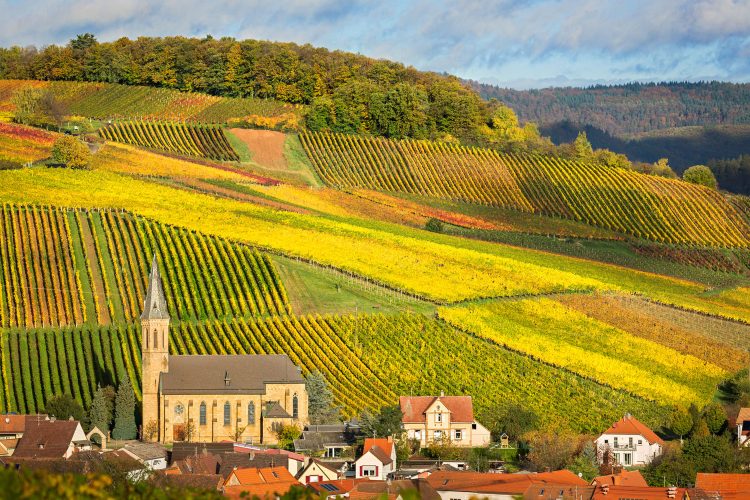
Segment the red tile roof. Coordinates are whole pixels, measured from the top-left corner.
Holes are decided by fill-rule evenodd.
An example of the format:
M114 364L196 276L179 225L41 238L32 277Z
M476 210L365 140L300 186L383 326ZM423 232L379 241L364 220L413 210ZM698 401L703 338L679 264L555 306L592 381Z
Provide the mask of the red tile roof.
M370 451L373 447L377 447L384 452L386 456L390 459L392 455L393 445L393 441L387 438L366 438L364 442L363 455Z
M682 500L686 499L687 489L683 488L671 488L673 491L673 496L670 495L670 488L666 487L648 487L626 486L610 486L600 487L596 488L594 494L591 498L593 500L602 500L623 499L625 498L643 500Z
M414 480L398 480L390 481L368 480L358 482L349 492L349 498L352 500L372 500L376 499L380 500L386 498L390 500L405 496L403 493L407 491L415 491L421 500L440 500L441 497L429 483L423 479L418 479Z
M35 421L29 420L23 435L14 452L14 457L27 458L63 458L71 443L79 422L72 420L43 420Z
M663 440L656 435L651 429L631 415L625 415L623 418L616 422L602 434L629 435L642 435L651 444L657 443L663 446Z
M420 423L425 421L425 412L435 401L439 400L451 413L451 421L456 422L474 422L472 396L401 396L399 400L400 407L403 414L403 423Z
M458 472L438 471L426 478L430 485L438 491L457 491L487 494L524 494L533 484L548 484L565 486L569 485L588 486L588 483L570 471L566 470L551 472L539 473L505 474L469 472Z
M25 424L27 417L31 418L32 416L22 415L0 415L0 434L15 434L17 433L22 434L25 429ZM44 415L39 418L44 419ZM33 415L35 419L36 415Z
M272 484L290 482L297 482L295 478L290 474L286 467L271 467L267 468L240 468L236 469L230 474L225 482L226 485L234 476L241 485L253 485Z
M258 497L262 499L269 498L275 498L288 492L292 487L296 486L301 488L302 486L299 482L295 481L283 482L267 484L224 486L223 491L224 495L230 498L251 498ZM248 495L242 496L246 493Z
M746 474L705 473L698 473L696 479L696 487L708 493L712 493L717 492L723 495L731 495L733 499L740 500L750 500L750 475Z
M621 473L595 477L591 484L598 485L602 485L606 484L611 486L615 485L632 486L649 486L639 471L632 471L622 470Z
M740 408L736 419L735 422L739 423L745 421L750 421L750 408Z

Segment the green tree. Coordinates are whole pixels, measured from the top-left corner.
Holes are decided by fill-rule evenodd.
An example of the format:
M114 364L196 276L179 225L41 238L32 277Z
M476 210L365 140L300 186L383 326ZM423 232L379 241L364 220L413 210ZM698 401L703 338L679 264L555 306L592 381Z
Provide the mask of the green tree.
M124 440L135 439L137 434L137 429L135 419L135 395L129 378L126 377L120 384L115 399L115 425L112 434L113 439Z
M688 168L683 174L683 180L695 184L704 186L713 189L717 189L718 185L715 177L711 169L704 165L696 165Z
M62 394L53 396L47 400L44 411L47 415L62 420L66 420L71 417L75 420L82 422L84 422L85 412L81 404L68 394Z
M510 440L517 441L527 432L537 429L539 421L538 415L533 411L516 404L511 404L504 407L500 407L496 409L488 416L488 420L494 439L498 441L503 433L507 434Z
M311 424L319 424L334 423L339 421L340 413L339 408L335 406L334 396L325 378L322 373L316 370L312 372L307 376L305 381L308 398L308 413Z
M425 225L425 229L429 231L439 233L443 232L444 225L443 222L438 219L434 218L429 218Z
M718 436L706 435L692 438L686 441L683 447L683 458L687 461L692 464L695 471L714 473L725 472L734 472L737 468L736 449L728 439Z
M705 420L701 418L698 423L693 429L691 436L695 438L702 438L707 437L711 435L709 428Z
M110 385L105 388L99 387L95 393L89 409L89 422L92 429L95 425L106 435L110 430L113 417L114 405L113 399L109 396L114 393Z
M91 153L86 145L74 137L65 135L57 139L54 144L52 150L52 158L54 162L75 169L82 169L88 167L91 161L92 157Z
M704 419L710 432L716 435L720 434L725 428L727 421L726 413L721 405L716 403L712 403L705 406L703 410Z
M687 434L689 434L694 424L693 419L690 414L678 408L675 408L669 418L668 427L673 434L680 437L681 441Z
M366 409L361 416L361 428L362 432L365 437L371 437L382 438L402 434L402 424L403 414L399 406L386 406L381 408L379 413L375 414Z
M591 144L588 139L585 131L580 131L577 136L573 143L573 149L575 158L582 161L590 159L593 157L593 149Z
M575 458L568 468L573 472L580 475L587 481L590 481L599 474L599 467L596 450L593 442L587 439L581 451Z
M293 450L294 440L299 438L302 433L301 429L295 425L282 425L277 428L275 432L278 442L278 446L283 449Z

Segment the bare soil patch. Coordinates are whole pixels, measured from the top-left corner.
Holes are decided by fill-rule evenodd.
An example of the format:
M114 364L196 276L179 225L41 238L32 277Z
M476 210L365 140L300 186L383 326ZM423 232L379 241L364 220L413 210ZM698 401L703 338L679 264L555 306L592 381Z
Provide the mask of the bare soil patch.
M284 153L285 134L280 132L264 130L244 129L233 128L229 130L248 147L252 154L253 161L258 164L273 169L287 169L287 162Z

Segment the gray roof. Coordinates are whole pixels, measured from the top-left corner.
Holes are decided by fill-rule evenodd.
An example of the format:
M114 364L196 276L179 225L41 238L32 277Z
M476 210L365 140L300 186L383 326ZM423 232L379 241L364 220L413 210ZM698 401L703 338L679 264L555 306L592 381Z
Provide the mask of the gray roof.
M266 394L265 384L277 383L304 384L304 379L299 370L286 355L177 355L169 357L169 371L162 374L162 394Z
M136 443L130 443L123 447L123 449L143 460L152 460L162 458L167 459L167 450L161 445L157 443L138 442Z
M293 418L277 401L273 401L268 403L264 415L267 418Z
M159 273L156 255L154 253L147 292L144 302L144 308L140 318L141 320L150 319L169 319L168 310L161 277Z

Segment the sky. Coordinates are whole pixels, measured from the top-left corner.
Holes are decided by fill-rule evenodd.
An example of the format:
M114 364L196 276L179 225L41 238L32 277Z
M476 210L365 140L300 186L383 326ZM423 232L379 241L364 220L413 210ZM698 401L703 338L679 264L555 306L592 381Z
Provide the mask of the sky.
M750 0L520 0L475 1L409 0L398 1L322 0L277 0L270 2L251 0L167 0L160 2L141 0L0 0L0 46L64 44L79 33L92 32L102 42L124 37L183 35L246 38L303 43L399 61L419 69L450 73L465 78L516 88L529 88L649 81L703 80L750 81Z

